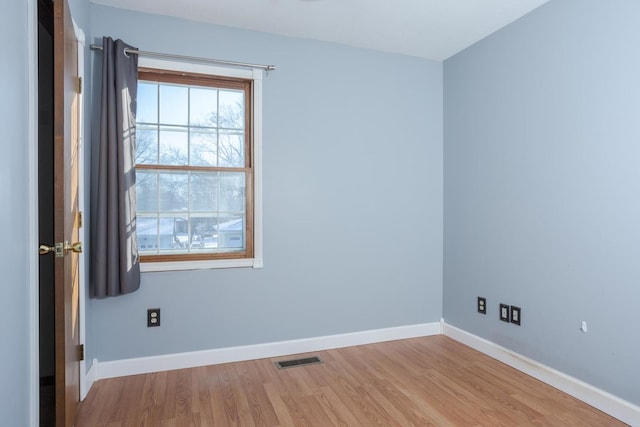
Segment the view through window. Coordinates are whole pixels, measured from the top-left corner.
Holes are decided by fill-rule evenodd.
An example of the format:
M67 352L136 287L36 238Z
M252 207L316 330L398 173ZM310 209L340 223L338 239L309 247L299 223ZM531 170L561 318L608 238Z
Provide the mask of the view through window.
M253 181L251 133L251 80L141 69L139 73L136 126L136 155L137 233L138 247L143 261L163 261L247 258L253 257Z

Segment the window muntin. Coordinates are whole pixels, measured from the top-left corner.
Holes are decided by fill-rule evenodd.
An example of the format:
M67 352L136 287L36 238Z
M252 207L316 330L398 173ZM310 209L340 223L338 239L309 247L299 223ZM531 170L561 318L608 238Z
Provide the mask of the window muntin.
M138 246L143 261L167 261L248 258L253 257L253 197L251 80L144 69L139 72L136 150L137 230Z

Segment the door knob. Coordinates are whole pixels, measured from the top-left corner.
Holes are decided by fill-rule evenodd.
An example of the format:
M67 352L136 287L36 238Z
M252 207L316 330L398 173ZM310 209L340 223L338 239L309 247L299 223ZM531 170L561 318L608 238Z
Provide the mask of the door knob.
M39 247L39 253L40 255L44 255L50 253L54 253L56 257L63 257L64 255L64 247L62 243L57 243L51 246L42 244Z
M69 251L69 250L75 253L82 253L82 242L76 242L72 244L71 245L68 241L64 241L64 250Z
M82 242L76 242L71 245L68 241L64 241L64 243L57 243L52 246L41 244L39 247L39 254L44 255L50 253L55 253L56 257L62 257L66 251L71 251L75 253L82 253Z
M50 246L42 244L39 247L39 253L40 255L44 255L55 251L55 246Z

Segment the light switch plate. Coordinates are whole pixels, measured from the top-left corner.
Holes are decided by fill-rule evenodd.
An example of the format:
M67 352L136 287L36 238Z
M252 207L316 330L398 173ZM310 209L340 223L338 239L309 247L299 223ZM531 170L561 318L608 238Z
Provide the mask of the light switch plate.
M500 321L509 322L510 320L510 306L505 304L500 303L499 310Z
M516 306L511 305L513 306L510 306L510 322L519 326L521 323L521 308Z

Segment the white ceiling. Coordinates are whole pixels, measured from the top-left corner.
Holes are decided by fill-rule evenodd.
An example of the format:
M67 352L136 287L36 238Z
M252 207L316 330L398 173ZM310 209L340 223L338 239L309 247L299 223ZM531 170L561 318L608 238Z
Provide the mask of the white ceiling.
M441 61L471 45L543 4L549 0L91 0L98 4L146 12L283 35L336 42L352 46L409 55Z

